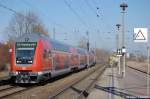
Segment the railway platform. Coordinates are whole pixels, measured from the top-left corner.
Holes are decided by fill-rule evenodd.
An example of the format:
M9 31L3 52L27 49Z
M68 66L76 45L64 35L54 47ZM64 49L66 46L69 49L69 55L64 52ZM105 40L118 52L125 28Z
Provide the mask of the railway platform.
M119 72L118 71L116 67L112 68L107 68L103 74L97 81L97 82L94 86L89 95L87 99L138 99L136 98L145 99L149 99L147 95L146 94L146 74L144 74L138 71L132 69L128 67L127 66L126 75L127 76L123 77L117 73Z

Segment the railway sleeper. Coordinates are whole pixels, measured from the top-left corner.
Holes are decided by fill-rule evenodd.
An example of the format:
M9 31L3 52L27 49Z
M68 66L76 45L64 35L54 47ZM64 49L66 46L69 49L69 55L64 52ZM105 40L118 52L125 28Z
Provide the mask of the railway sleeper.
M78 93L83 95L84 97L88 97L89 93L85 90L81 90L76 88L72 86L71 89L72 89Z

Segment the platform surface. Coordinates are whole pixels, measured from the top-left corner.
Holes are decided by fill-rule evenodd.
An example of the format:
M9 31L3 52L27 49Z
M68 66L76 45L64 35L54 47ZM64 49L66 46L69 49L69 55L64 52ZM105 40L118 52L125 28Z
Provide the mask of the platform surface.
M146 87L147 89L146 83L147 79L146 78L146 74L144 74L138 71L134 70L130 68L126 68L126 74L123 78L121 74L118 74L118 70L115 66L115 68L107 68L103 74L98 80L94 87L91 91L87 99L121 99L128 98L143 97L147 98Z

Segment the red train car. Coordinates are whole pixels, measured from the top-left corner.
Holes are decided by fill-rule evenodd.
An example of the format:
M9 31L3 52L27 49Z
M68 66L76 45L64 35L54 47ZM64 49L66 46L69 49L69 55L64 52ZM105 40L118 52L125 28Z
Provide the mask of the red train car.
M87 54L87 53L85 49L78 49L74 47L64 44L61 43L57 41L51 40L47 37L41 34L37 33L32 33L30 34L26 34L18 38L12 49L11 58L11 70L10 75L12 80L13 80L17 83L37 83L41 81L46 80L59 75L69 72L73 70L80 69L86 67L88 64L87 59L88 61Z
M94 51L89 51L91 52L88 52L89 66L94 66L96 63L96 56Z
M79 66L80 69L86 67L88 67L89 63L88 65L88 54L86 50L84 49L78 48L77 50L79 54L79 64L80 68Z

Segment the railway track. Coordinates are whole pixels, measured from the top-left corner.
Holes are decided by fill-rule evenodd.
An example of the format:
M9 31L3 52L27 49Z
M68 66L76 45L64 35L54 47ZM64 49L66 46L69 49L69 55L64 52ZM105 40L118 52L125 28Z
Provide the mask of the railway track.
M0 99L4 98L17 93L22 91L26 89L27 88L17 87L9 87L11 88L6 88L2 90L0 90Z
M145 71L143 71L139 69L134 68L130 66L127 66L130 68L137 71L141 72L145 74L147 74L147 72ZM150 74L149 73L149 75L150 75Z
M31 89L37 86L38 85L26 86L22 87L13 85L14 86L10 85L3 85L5 86L0 86L0 99L7 98L8 98L11 99L11 96L21 93L23 93L23 92ZM10 97L10 98L9 98L9 97Z
M12 83L11 83L10 79L6 79L8 80L1 80L0 83L0 99L8 97L14 94L16 94L20 92L22 92L28 89L24 87L21 87L17 86Z
M58 89L57 92L55 92L49 95L49 99L62 99L62 97L64 97L66 98L63 99L72 99L72 97L67 97L67 96L65 97L66 92L67 94L69 90L71 90L75 92L76 93L78 93L74 96L73 97L77 97L74 99L81 99L87 97L89 93L88 92L92 87L103 72L105 69L105 64L104 66L96 68L94 70L87 74L83 76L79 79L78 79L75 81L71 83L66 86L63 87L65 88Z
M44 99L50 97L48 98L52 99L56 97L60 97L59 96L64 94L68 92L65 91L69 90L69 89L74 91L77 90L76 93L78 90L78 94L75 96L82 97L88 96L88 92L90 88L90 87L94 87L92 85L96 80L98 77L98 75L100 72L101 74L105 67L101 67L103 66L102 64L91 68L87 69L84 70L78 73L78 72L72 75L70 75L62 79L55 80L55 79L49 82L48 83L41 86L37 85L34 86L34 85L26 87L12 86L11 87L13 88L8 88L10 87L8 84L7 88L4 84L5 88L1 88L3 86L0 86L0 90L2 89L2 91L0 91L0 95L0 99L30 99L34 98L35 99L39 99L43 98ZM86 86L81 88L77 86L82 86L81 83ZM88 82L85 82L87 78L90 78L86 81ZM93 75L96 75L92 77L89 77ZM72 99L73 98L69 98L67 99ZM66 99L68 98L64 98ZM95 73L96 72L98 73ZM96 77L97 75L97 78ZM86 84L87 83L89 84Z
M0 99L8 97L12 95L17 94L24 91L28 90L30 88L16 86L3 86L0 90Z
M7 85L3 85L5 86L0 86L0 92L2 92L2 91L14 88L16 86Z

